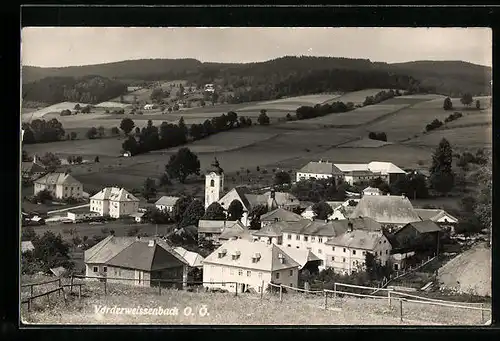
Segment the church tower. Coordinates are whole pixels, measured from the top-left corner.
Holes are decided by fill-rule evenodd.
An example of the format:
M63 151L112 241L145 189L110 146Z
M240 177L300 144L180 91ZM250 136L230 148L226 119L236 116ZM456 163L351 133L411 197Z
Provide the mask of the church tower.
M221 197L223 191L224 185L224 175L223 170L220 166L218 161L215 157L212 163L205 176L205 209L211 204L218 201Z

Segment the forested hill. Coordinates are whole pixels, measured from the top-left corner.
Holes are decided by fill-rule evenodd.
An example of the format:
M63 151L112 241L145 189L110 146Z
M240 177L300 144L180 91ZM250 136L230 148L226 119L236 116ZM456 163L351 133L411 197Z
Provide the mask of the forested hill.
M112 79L129 81L133 80L142 81L186 79L200 84L209 83L216 83L236 89L251 89L263 92L271 90L291 95L331 90L348 90L373 86L382 87L389 83L391 88L399 86L403 89L411 84L421 90L455 96L468 91L474 95L490 93L491 68L459 61L421 61L392 64L373 62L367 59L358 59L323 57L304 57L284 57L264 62L242 64L204 63L194 59L164 59L134 60L105 64L59 68L41 68L27 66L23 67L23 83L29 83L47 77L79 77L92 74ZM346 81L352 85L344 86L341 80L332 81L327 75L334 77L350 74ZM304 88L298 93L285 89L290 86ZM384 81L379 86L376 80L369 80L373 77ZM310 89L306 83L315 81L319 84L309 84L315 89Z

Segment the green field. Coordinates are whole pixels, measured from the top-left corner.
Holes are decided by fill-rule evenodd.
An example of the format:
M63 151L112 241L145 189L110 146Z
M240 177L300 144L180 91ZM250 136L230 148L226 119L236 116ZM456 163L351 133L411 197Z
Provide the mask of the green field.
M320 104L333 101L342 95L333 93L331 94L325 94L309 95L293 97L276 100L261 102L256 104L243 107L238 110L242 112L249 111L259 111L262 109L270 111L282 111L295 112L295 110L301 106L315 106L316 104Z
M492 126L472 126L468 127L449 129L442 129L431 132L406 142L404 143L410 145L429 146L437 146L442 138L446 138L454 147L465 148L479 148L492 145Z
M355 105L362 104L368 96L373 96L382 91L386 91L390 89L366 89L364 90L356 91L347 93L341 96L336 97L331 100L327 101L326 100L323 104L327 103L329 104L340 101L344 103L348 103L351 102Z

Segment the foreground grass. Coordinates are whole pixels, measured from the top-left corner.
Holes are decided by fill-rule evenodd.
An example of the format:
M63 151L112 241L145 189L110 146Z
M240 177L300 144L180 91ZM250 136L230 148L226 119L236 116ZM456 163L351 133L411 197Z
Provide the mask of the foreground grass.
M403 306L403 322L400 321L400 307L398 302L393 300L391 308L387 299L360 299L354 298L328 299L328 310L324 310L324 298L320 296L285 293L281 302L277 296L266 293L262 300L259 295L218 293L192 292L173 290L163 290L160 296L155 288L137 288L121 285L108 285L108 294L104 296L103 286L99 283L89 283L84 286L81 300L67 292L68 300L65 306L63 299L53 295L51 306L45 297L35 301L32 309L28 313L26 305L22 305L21 314L22 322L30 324L155 324L169 325L184 324L217 325L434 325L438 324L467 325L481 324L481 312L405 302ZM95 310L103 307L132 308L159 308L168 309L177 308L177 315L145 315L100 313ZM490 318L489 313L484 313L484 322Z

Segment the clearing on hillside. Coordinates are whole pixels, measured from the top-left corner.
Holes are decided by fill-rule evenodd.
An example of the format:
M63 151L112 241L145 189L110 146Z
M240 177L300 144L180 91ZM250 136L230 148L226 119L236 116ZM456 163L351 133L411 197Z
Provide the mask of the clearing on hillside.
M409 106L406 104L375 104L356 109L352 111L335 114L331 114L320 117L305 120L289 122L290 125L305 124L314 124L326 125L341 128L341 127L358 126L366 124L381 118L395 113Z
M448 127L462 127L478 125L485 125L492 124L493 117L491 109L486 110L476 111L467 111L461 112L464 116L454 121L450 122L445 125Z
M270 110L290 111L295 112L295 110L301 106L313 106L317 104L320 104L331 101L341 96L340 94L332 93L327 93L325 94L319 94L299 96L286 98L277 100L267 101L261 102L241 108L237 111L245 112L243 111L260 111L261 109Z
M405 144L423 146L432 146L436 147L438 145L442 138L446 138L451 143L453 147L466 148L480 148L492 144L492 126L471 126L461 128L439 129L431 132L405 142Z
M456 290L462 293L473 293L480 296L491 296L492 289L491 286L491 249L484 244L478 244L461 254L451 260L438 270L438 280L442 287L449 289Z
M38 110L32 111L28 113L22 115L22 121L30 121L34 119L42 119L46 114L51 113L59 113L63 110L74 110L74 108L78 103L82 107L86 106L87 104L75 102L60 102L62 103L55 104Z
M376 148L392 144L392 142L388 142L366 138L362 138L362 139L357 140L346 143L338 146L338 148Z
M350 92L334 98L332 100L326 101L321 104L327 104L325 103L331 104L331 103L340 101L344 103L348 103L351 102L355 105L362 104L368 96L373 96L382 91L387 91L390 89L366 89L364 90Z

